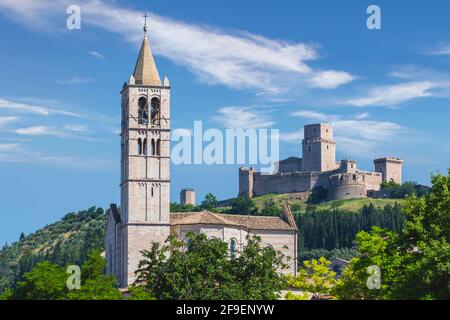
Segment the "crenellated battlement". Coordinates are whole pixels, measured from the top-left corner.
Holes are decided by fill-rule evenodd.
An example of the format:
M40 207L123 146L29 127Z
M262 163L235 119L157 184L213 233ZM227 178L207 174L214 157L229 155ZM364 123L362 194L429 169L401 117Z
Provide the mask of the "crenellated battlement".
M358 169L356 160L346 159L336 162L335 157L335 142L333 138L333 129L330 125L322 124L313 124L304 126L304 138L302 142L303 158L291 157L279 162L279 172L269 175L258 172L252 168L243 167L239 169L239 195L258 196L271 193L279 194L299 192L310 192L313 188L322 187L329 190L328 199L336 199L353 197L360 198L367 197L368 192L380 190L381 182L392 181L401 183L401 176L403 160L395 157L387 157L374 160L375 171L366 171Z

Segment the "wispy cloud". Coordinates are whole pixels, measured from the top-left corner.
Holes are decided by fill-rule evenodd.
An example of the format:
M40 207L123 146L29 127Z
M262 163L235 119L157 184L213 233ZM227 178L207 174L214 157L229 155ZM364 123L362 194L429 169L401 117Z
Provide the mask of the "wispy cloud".
M287 132L281 131L279 137L280 140L282 141L291 142L300 143L304 136L304 134L303 130L300 130L292 132Z
M226 31L214 27L187 23L150 13L151 27L150 35L155 53L186 67L207 84L219 84L240 89L250 89L273 94L283 92L288 89L288 83L292 88L305 87L313 87L332 89L352 81L356 77L344 71L315 69L308 64L319 57L316 45L272 39L243 31ZM98 0L79 1L83 17L83 24L92 25L118 34L128 41L139 43L142 38L142 12L122 7L114 3ZM41 0L46 10L34 10L37 6L31 1L19 1L0 0L0 10L9 12L10 17L22 23L34 24L51 32L52 28L45 28L49 14L59 14L68 2L63 0L57 1ZM33 19L27 20L29 12L33 12Z
M96 51L89 51L88 54L90 54L92 56L101 60L104 60L104 56L103 55Z
M15 121L18 120L18 117L14 116L6 116L4 117L0 117L0 127L4 126L5 125Z
M75 125L65 125L63 128L66 130L71 132L84 133L89 131L88 127L85 125L79 125L73 124Z
M65 85L74 85L79 84L88 83L93 81L93 79L89 78L71 77L70 78L63 80L58 80L57 83Z
M345 84L352 82L356 77L346 72L331 70L326 71L318 72L311 77L311 81L314 87L329 89L333 89Z
M385 86L381 86L370 89L367 95L345 101L344 103L347 104L358 107L375 106L393 106L419 98L436 96L439 94L433 89L438 89L446 86L442 83L427 81L412 81L414 82L409 82Z
M426 54L434 56L446 56L450 55L450 44L446 43L442 43L440 44L434 48L430 49L426 51Z
M227 107L220 108L217 115L213 117L213 120L221 124L227 128L264 128L272 126L275 122L271 117L267 115L267 112L256 111L255 109L250 107L245 107L229 106Z
M0 98L0 109L6 109L12 111L23 113L29 113L41 115L45 116L56 115L61 115L75 117L81 117L81 115L70 111L50 108L43 106L27 103L20 102L16 101L8 100Z
M116 162L112 159L104 158L81 157L77 157L62 155L49 154L39 151L30 149L17 143L9 143L5 144L0 144L0 161L4 162L25 163L29 163L47 165L64 167L73 169L94 170L110 170L114 168Z
M22 128L16 129L14 132L20 135L33 136L52 136L60 138L79 138L90 141L94 141L97 139L83 135L89 131L87 125L65 125L61 127L44 126L40 125L38 126L33 126Z
M31 126L33 127L20 128L15 130L16 133L21 135L40 136L44 135L61 136L65 134L61 131L57 130L47 126Z

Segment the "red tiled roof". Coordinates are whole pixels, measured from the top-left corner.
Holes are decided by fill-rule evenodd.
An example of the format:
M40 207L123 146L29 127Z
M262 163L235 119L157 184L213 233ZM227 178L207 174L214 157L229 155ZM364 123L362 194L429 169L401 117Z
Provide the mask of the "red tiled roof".
M233 214L219 214L206 211L201 212L171 213L170 220L172 225L195 225L199 224L222 225L226 225L239 227L243 227L250 230L297 230L296 226L290 224L279 217L265 216L231 215Z

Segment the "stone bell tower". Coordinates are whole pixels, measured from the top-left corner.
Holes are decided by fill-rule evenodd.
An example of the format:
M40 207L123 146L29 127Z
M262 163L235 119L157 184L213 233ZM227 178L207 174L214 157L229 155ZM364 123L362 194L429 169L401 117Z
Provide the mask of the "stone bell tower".
M133 74L128 82L124 84L121 93L121 184L120 226L116 238L116 258L114 271L122 288L129 285L135 281L135 272L141 259L141 250L149 250L154 242L163 243L170 234L170 86L167 77L162 84L153 56L147 35L147 28L144 26L144 36L135 68Z

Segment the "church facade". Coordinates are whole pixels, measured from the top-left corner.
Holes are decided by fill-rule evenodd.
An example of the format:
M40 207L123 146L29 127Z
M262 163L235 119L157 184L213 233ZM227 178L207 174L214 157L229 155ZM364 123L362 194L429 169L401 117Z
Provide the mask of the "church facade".
M230 257L239 254L239 250L245 245L247 235L256 235L261 238L263 246L269 246L284 253L289 267L285 272L296 274L297 256L297 227L289 208L285 207L281 217L266 217L217 214L206 211L187 213L170 213L170 130L171 126L170 107L171 86L167 77L161 81L152 53L149 41L145 33L133 74L123 86L121 93L121 151L120 210L115 204L111 205L105 239L105 253L107 264L107 272L115 275L119 282L120 287L126 287L136 281L135 272L142 257L141 251L150 249L153 242L163 244L170 234L174 233L182 240L188 232L203 232L209 237L219 238L229 244Z

